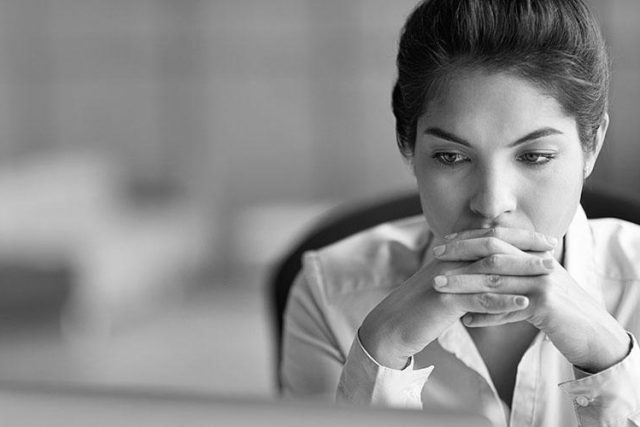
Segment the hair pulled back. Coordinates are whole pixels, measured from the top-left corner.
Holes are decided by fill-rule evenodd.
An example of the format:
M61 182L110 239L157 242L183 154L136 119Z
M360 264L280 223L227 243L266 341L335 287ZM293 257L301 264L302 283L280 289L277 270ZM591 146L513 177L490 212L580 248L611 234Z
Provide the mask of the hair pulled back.
M393 90L392 105L396 121L397 142L403 155L409 157L414 154L417 120L425 112L430 100L440 95L446 87L446 82L461 71L482 69L491 72L508 72L527 80L553 95L566 113L576 119L579 135L584 150L592 150L596 131L601 124L608 107L609 65L607 50L596 19L582 0L423 0L412 12L402 30L397 58L398 77Z

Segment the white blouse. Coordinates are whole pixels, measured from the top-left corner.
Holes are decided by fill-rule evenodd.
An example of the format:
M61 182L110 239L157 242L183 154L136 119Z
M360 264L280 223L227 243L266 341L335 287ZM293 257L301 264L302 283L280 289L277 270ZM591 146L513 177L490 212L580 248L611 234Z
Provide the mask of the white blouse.
M544 427L591 426L640 426L640 350L634 337L640 332L640 226L615 219L588 220L580 207L565 237L565 268L588 293L603 304L632 337L632 348L627 357L607 370L591 375L576 370L540 331L519 362L511 410L500 398L477 348L461 322L457 322L415 356L405 370L395 370L378 365L361 346L357 337L357 331L365 316L393 289L417 271L431 256L430 246L433 238L423 217L415 217L382 225L355 235L323 249L305 254L303 269L292 289L286 311L281 376L285 394L300 397L321 396L347 403L429 409L453 408L486 417L496 426L537 426Z

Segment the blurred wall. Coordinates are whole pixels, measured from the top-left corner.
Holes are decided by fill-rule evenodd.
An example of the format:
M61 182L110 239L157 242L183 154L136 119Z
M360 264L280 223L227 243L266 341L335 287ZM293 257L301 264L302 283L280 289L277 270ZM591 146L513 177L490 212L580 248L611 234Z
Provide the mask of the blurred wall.
M637 46L640 39L640 28L637 23L640 16L640 3L636 0L591 0L599 11L605 34L609 43L612 63L611 106L610 111L611 121L605 146L593 178L594 182L612 185L633 194L640 200L640 169L637 164L640 159L640 51Z
M238 216L267 204L282 202L303 204L325 199L330 204L410 187L413 180L396 150L389 96L394 74L394 56L399 28L416 1L356 0L210 0L0 0L0 167L7 169L30 158L66 150L89 149L112 157L125 171L125 184L134 198L149 194L181 194L201 205L217 229L219 265L229 264L228 248ZM640 121L640 55L635 45L640 36L636 22L640 12L638 0L594 0L611 44L614 61L612 120L607 146L593 180L638 192L640 148L638 141Z

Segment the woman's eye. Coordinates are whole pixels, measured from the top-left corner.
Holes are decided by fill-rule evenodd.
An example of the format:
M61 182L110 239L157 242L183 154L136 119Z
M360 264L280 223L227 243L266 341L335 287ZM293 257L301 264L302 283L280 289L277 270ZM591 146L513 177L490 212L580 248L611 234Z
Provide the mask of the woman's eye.
M468 162L470 159L462 154L453 152L441 152L439 153L435 153L432 157L438 161L441 165L452 167L464 162Z
M555 155L551 153L538 153L532 152L534 153L525 153L517 157L519 158L517 159L531 165L542 165L548 163L555 158Z

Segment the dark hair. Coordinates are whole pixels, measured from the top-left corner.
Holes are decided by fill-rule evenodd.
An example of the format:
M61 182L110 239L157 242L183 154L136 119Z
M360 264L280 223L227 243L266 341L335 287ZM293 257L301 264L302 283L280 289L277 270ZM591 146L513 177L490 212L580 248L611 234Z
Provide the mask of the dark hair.
M420 3L408 18L401 34L397 59L398 78L393 90L392 105L396 121L397 142L403 155L412 157L415 145L417 120L425 111L429 100L439 95L449 79L461 70L483 69L492 72L508 72L532 82L553 95L567 114L576 119L579 135L584 151L593 149L594 137L608 108L609 66L607 50L596 19L582 0L425 0Z

